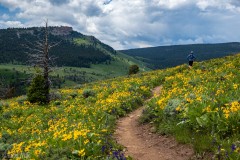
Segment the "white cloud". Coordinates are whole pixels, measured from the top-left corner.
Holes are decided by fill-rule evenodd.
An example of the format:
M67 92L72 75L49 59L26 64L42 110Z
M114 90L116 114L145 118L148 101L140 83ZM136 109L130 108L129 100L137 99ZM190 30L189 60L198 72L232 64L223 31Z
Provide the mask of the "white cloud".
M133 42L131 45L135 47L142 48L151 47L155 47L147 42L141 41L136 41L138 42Z
M205 10L211 8L215 8L216 10L216 8L223 11L224 10L236 12L234 11L238 10L239 12L240 1L238 0L198 0L196 4L200 9Z
M178 44L197 44L204 43L204 42L203 38L198 38L194 39L180 39L178 40Z
M175 9L180 8L193 2L189 1L190 0L154 0L153 2L158 5L165 8L170 9Z
M49 19L49 25L69 25L83 34L94 35L102 41L112 46L116 49L132 48L170 44L205 43L228 41L240 41L240 33L238 27L240 24L239 20L240 12L240 0L33 0L1 0L0 4L10 9L10 13L17 12L7 18L7 12L3 19L0 27L9 26L14 26L14 22L18 26L38 26L43 25L43 19Z
M8 27L12 28L15 27L13 28L18 27L24 27L26 26L19 21L0 21L0 28L10 28Z

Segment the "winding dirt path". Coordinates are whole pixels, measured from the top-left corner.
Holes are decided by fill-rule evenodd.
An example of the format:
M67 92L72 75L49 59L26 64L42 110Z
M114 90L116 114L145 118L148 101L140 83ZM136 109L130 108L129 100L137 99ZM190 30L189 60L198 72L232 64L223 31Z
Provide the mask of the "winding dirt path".
M131 113L126 117L120 118L117 124L117 128L115 134L115 138L118 143L126 147L124 151L126 156L131 156L135 160L188 160L193 156L194 152L192 148L186 145L179 144L175 141L173 137L159 135L157 134L151 133L151 127L149 124L143 125L139 124L138 119L142 113L144 106ZM153 95L156 94L160 94L161 86L159 86L152 91Z

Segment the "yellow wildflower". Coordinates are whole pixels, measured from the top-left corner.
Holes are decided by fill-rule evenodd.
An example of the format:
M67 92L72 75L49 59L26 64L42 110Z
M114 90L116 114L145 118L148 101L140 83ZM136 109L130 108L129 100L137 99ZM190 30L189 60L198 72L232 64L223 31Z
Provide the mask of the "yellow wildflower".
M89 144L89 140L88 139L84 141L85 146L88 142Z
M206 111L207 112L211 112L211 109L209 105L208 108L207 106L204 110L203 108L203 112Z
M29 146L25 147L24 151L27 152L29 152L31 147L31 145L27 145Z
M235 101L231 103L231 107L230 108L231 112L238 112L236 111L240 110L240 103L237 101Z
M215 95L217 96L221 94L224 94L224 90L220 89L218 89Z
M35 156L36 155L37 156L41 154L41 150L37 149L34 151Z
M225 113L225 118L228 119L229 117L229 113Z
M85 149L83 149L79 151L78 154L78 155L82 157L83 156L85 156Z
M101 142L101 140L98 140L97 144L100 144Z
M75 140L80 136L82 136L82 131L75 130L73 134L74 134L74 140Z
M236 89L238 88L238 84L233 84L233 88Z
M196 100L201 102L202 100L202 98L200 96L196 98Z
M63 134L63 136L62 140L64 141L68 140L72 138L72 134L71 133L69 134Z
M181 108L179 105L176 109L176 111L179 111Z

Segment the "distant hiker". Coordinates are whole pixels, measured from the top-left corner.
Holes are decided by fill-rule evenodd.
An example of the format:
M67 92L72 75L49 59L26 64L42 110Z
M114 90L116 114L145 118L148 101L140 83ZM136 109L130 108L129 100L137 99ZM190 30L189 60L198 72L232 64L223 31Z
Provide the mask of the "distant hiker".
M189 62L189 67L191 68L193 64L193 61L197 58L193 55L193 51L191 51L189 55L188 54L187 58Z

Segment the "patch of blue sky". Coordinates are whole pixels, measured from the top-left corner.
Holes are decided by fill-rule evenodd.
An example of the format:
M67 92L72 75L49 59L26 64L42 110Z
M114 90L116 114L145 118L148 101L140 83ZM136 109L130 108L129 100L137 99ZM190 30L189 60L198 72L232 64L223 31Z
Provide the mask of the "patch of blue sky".
M15 10L10 10L10 9L0 4L0 18L5 20L6 21L21 21L21 23L27 22L26 21L26 20L19 18L18 19L16 15L20 12L20 9L19 8L13 9Z
M5 14L9 13L9 9L5 7L0 4L0 14Z

